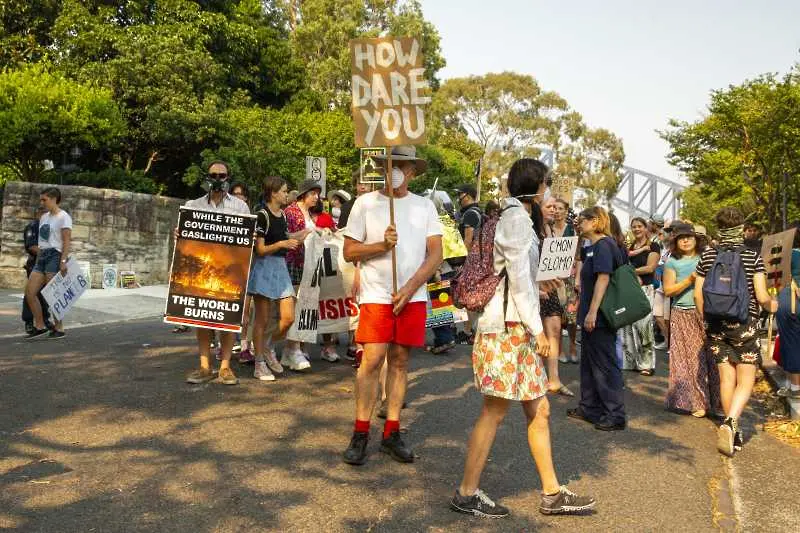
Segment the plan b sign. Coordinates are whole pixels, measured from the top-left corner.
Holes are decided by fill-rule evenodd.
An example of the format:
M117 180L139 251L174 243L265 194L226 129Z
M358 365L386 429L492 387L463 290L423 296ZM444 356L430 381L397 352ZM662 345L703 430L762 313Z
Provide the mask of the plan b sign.
M574 237L548 238L544 239L541 254L538 271L537 272L536 281L544 281L562 278L566 278L570 276L574 262L579 238L576 236Z
M352 70L352 112L355 128L355 143L357 147L392 146L424 143L426 135L424 108L431 100L429 84L424 77L423 57L419 38L386 38L359 39L350 41L350 50Z

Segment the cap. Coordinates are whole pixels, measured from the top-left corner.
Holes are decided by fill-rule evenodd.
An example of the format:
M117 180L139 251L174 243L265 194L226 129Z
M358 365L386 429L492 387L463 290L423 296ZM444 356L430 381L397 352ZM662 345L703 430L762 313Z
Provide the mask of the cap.
M477 191L476 187L470 184L462 184L457 187L453 190L458 194L467 194L473 198L477 198Z

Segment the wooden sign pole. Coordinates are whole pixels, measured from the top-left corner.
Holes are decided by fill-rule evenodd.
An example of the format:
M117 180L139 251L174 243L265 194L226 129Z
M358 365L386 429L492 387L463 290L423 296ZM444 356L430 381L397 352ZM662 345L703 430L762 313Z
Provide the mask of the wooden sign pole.
M385 180L389 201L390 223L393 227L395 224L394 201L394 193L392 175L392 147L387 147L388 158L387 159L387 168ZM393 294L396 294L398 290L397 267L396 246L391 249L392 269Z

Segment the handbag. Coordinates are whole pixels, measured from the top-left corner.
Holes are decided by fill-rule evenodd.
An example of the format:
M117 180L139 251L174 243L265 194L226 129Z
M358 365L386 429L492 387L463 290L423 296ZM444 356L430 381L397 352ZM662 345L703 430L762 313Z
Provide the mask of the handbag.
M610 276L609 284L600 305L600 312L611 329L615 330L631 325L644 318L653 311L650 302L642 288L634 268L631 264L622 262Z

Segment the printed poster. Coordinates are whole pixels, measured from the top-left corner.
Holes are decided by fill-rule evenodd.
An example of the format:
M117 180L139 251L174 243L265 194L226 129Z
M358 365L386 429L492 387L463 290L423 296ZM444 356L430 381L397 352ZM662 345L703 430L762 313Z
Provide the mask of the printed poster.
M74 304L80 297L90 286L89 281L86 277L83 270L77 261L73 258L69 258L66 265L67 269L66 277L59 272L53 277L41 291L50 308L50 312L57 320L62 321Z

